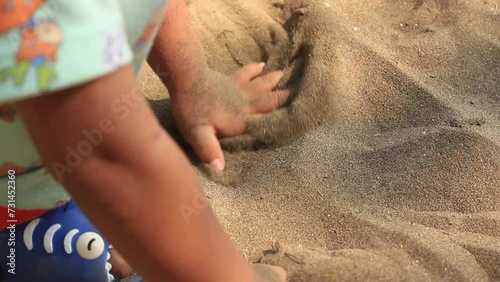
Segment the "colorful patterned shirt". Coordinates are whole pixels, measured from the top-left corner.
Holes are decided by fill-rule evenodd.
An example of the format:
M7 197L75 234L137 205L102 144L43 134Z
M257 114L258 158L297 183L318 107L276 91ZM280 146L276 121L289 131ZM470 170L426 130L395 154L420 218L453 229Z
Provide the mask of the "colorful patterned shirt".
M7 214L7 207L15 208L17 224L25 222L56 206L61 201L67 201L69 196L63 187L51 176L40 162L40 158L20 118L11 103L15 101L43 95L88 82L113 72L119 67L129 64L133 64L136 74L145 60L164 14L168 1L163 0L12 0L0 0L0 207L1 219ZM15 193L8 192L9 171L16 173ZM0 231L6 227L6 222L0 222Z

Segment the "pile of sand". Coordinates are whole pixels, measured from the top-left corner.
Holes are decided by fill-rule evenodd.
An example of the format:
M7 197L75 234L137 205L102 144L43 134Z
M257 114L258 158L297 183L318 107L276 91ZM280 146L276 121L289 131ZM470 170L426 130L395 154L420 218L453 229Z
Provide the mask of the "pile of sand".
M330 0L191 0L189 8L206 50L210 66L227 74L246 63L266 60L268 71L284 68L288 72L281 86L292 88L292 98L287 107L262 119L250 121L246 136L224 140L228 165L225 175L208 177L200 171L200 176L217 214L233 240L250 261L261 261L282 266L287 269L291 281L500 281L500 0L414 0L410 1ZM145 90L166 127L172 124L165 102L166 90L146 67L141 78Z

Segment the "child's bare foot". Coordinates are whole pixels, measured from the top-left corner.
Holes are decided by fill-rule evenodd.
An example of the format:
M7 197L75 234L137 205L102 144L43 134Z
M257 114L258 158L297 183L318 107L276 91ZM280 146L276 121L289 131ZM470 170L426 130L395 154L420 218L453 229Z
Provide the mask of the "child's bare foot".
M112 267L110 272L115 278L122 279L127 277L131 275L133 271L132 267L131 267L125 259L118 253L116 249L111 249L109 253L110 253L111 257L109 261L111 263Z
M265 264L253 264L252 267L259 279L259 282L286 282L286 273L282 268Z

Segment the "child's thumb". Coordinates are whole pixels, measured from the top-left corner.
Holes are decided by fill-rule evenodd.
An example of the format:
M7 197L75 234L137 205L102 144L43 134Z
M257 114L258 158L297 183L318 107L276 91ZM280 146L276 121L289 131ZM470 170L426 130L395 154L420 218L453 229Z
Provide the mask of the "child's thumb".
M205 163L208 163L212 169L218 172L223 172L225 165L224 155L214 129L213 126L207 125L201 125L195 127L191 129L190 143L200 160Z

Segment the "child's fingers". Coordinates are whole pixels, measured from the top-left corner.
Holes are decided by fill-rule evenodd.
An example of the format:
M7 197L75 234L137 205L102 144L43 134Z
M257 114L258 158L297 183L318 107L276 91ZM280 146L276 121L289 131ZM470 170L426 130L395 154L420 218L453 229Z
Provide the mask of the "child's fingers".
M233 75L234 78L238 84L242 84L247 83L251 80L257 76L262 73L265 63L252 63L244 66L234 72Z
M202 162L207 163L217 172L221 172L224 170L225 164L224 156L218 139L215 130L213 126L207 125L201 125L195 127L191 129L190 135L189 142Z
M279 91L274 91L268 95L264 95L256 99L254 103L246 106L243 111L246 114L264 113L268 113L280 108L286 103L289 96L289 90L281 90Z
M276 86L283 76L285 72L281 71L275 71L260 77L258 77L251 81L246 84L243 89L245 95L249 97L253 97L267 93L272 91Z

